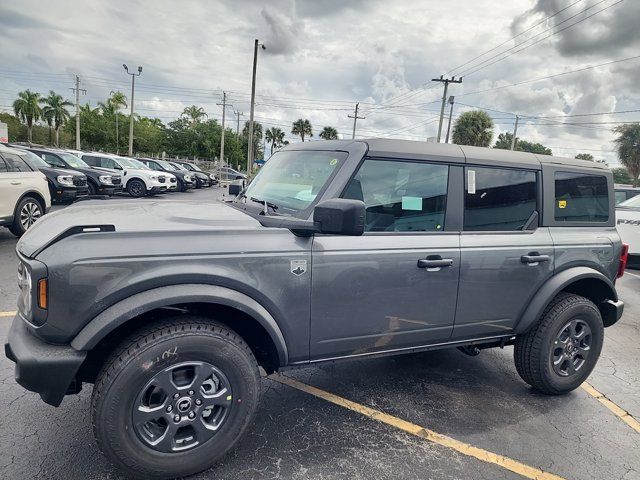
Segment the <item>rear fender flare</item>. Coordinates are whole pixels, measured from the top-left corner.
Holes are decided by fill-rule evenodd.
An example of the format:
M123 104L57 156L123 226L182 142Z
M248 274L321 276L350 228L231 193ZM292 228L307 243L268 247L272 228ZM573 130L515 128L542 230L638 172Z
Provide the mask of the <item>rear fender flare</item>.
M575 282L585 279L595 279L604 284L608 290L608 300L617 301L618 299L614 285L606 276L594 269L586 267L573 267L558 273L549 279L537 293L533 297L515 327L514 334L521 334L525 332L533 325L537 322L546 308L556 295Z

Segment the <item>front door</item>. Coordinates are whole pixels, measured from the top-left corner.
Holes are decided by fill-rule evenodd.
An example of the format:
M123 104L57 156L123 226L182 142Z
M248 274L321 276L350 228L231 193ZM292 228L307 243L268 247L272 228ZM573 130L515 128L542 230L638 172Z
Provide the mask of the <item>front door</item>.
M411 348L445 341L450 337L454 320L460 261L458 232L446 231L446 212L449 165L416 161L365 159L342 197L363 200L366 206L366 233L360 237L329 235L315 235L312 249L311 358L316 359Z
M463 233L460 238L461 256L460 283L453 340L484 337L510 333L532 296L553 273L554 265L554 248L549 229L545 227L538 228L539 196L539 172L531 170L468 166L466 170L464 217Z

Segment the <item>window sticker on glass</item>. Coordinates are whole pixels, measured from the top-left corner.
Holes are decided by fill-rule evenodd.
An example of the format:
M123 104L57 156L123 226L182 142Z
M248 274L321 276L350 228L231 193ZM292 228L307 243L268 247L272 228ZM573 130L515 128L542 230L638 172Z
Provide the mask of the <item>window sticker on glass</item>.
M566 208L567 204L567 201L565 200L559 200L558 203L558 208L562 209Z
M421 211L423 207L422 197L402 196L402 210Z
M335 166L338 162L339 161L335 158L333 158L330 162L331 167L332 166Z
M468 170L468 185L467 190L469 194L475 194L476 192L476 174L475 170Z

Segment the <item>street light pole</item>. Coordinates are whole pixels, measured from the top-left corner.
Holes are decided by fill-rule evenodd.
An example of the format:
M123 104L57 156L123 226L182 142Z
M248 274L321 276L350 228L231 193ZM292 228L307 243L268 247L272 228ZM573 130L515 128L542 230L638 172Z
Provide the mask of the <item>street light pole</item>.
M258 39L255 39L254 44L254 51L253 64L252 79L251 102L248 135L248 146L247 169L247 175L250 175L252 169L254 157L253 146L254 115L255 99L255 87L256 77L258 46L261 46L264 51L266 49L265 45L259 43Z
M129 140L129 144L128 155L131 156L133 155L133 140L134 104L135 77L140 76L142 71L142 67L138 66L137 73L130 73L126 64L122 64L126 72L126 73L132 77L132 82L131 97L130 101L131 105L130 114L130 123Z

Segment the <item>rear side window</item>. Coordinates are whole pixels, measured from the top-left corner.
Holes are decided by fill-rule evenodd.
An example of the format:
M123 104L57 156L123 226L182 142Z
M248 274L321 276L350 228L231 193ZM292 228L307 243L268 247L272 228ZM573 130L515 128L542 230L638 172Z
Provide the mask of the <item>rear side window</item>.
M84 161L84 162L91 166L100 166L100 162L98 157L87 155L85 155L80 158Z
M607 180L605 176L560 171L555 173L555 220L573 222L606 222L609 218L609 202Z
M17 155L12 154L8 153L4 153L3 155L7 163L8 170L14 172L29 172L33 171L25 161Z
M533 171L476 167L466 167L464 219L464 231L513 231L522 230L537 208L537 174Z
M444 229L449 166L417 162L366 159L346 188L342 197L364 201L366 209L365 230L372 232L437 232Z
M7 172L7 166L4 160L0 157L0 172Z

